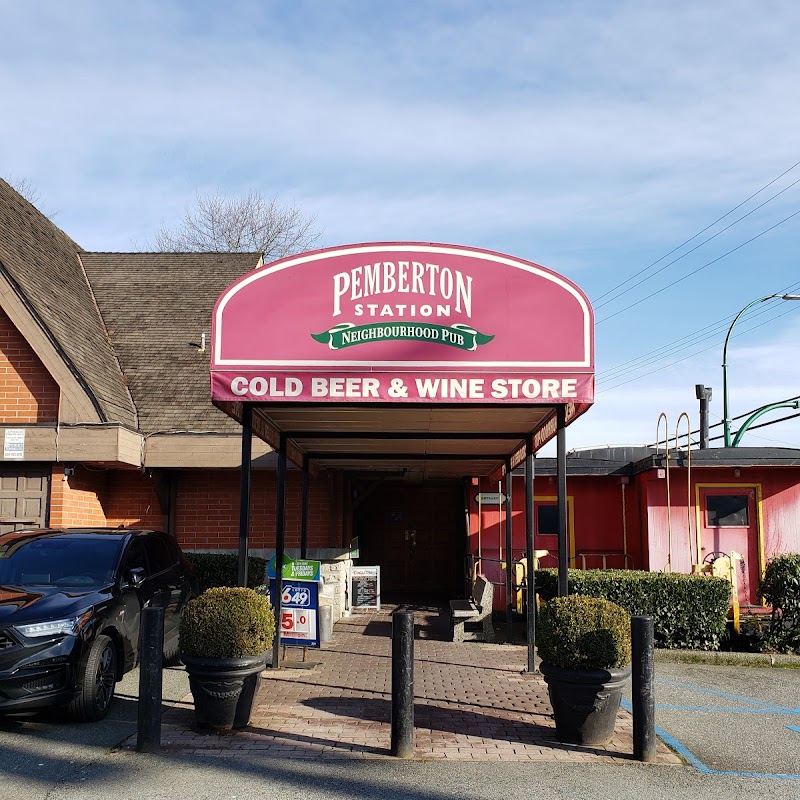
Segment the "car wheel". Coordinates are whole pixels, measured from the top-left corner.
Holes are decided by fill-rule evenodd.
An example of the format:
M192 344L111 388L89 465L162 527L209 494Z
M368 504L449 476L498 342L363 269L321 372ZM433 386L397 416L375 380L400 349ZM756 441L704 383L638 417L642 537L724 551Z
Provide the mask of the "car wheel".
M69 706L69 710L72 716L81 721L96 721L105 717L109 709L114 696L117 674L116 668L117 656L115 645L108 636L99 635L94 641L80 665L78 673L78 684L79 694Z

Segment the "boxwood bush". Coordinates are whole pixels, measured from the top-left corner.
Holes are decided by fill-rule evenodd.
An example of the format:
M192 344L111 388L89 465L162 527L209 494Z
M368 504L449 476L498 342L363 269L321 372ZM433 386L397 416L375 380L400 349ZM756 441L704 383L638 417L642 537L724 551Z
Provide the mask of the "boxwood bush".
M570 569L568 573L568 593L604 598L621 606L632 615L649 615L653 617L655 643L657 647L668 649L680 648L709 650L718 649L726 628L726 619L730 602L730 585L727 579L669 573L622 570L584 570ZM558 575L555 569L536 570L536 592L546 601L558 595Z
M786 653L800 653L800 554L782 554L771 559L767 565L764 576L759 585L759 593L772 608L770 631L763 643L764 648Z
M275 630L275 619L269 599L252 589L241 587L214 587L188 602L184 610L179 627L180 652L189 656L211 658L242 658L250 656L259 656L269 650L273 641Z
M238 585L238 555L231 553L198 553L186 552L185 556L194 567L201 593L209 588L221 586L234 587ZM267 560L260 557L250 556L248 560L248 588L258 589L266 585L266 574Z
M573 595L568 597L555 598L544 604L540 612L537 630L538 652L543 661L565 669L608 669L625 667L631 662L631 627L630 614L620 606L602 598Z

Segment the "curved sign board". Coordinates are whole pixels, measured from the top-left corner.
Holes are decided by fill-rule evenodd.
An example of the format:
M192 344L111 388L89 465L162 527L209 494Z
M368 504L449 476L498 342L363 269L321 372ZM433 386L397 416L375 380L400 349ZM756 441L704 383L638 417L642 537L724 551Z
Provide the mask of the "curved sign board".
M215 307L212 326L212 398L218 401L287 402L372 402L582 404L593 402L593 315L588 300L574 284L542 266L498 253L459 246L418 243L383 243L354 245L314 251L268 264L242 277L223 292Z

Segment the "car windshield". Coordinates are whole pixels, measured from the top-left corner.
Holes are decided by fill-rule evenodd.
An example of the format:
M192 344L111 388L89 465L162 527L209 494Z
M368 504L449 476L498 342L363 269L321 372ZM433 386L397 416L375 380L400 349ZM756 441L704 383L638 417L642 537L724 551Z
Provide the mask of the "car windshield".
M20 586L97 587L108 584L112 580L120 545L120 538L97 536L57 536L22 537L11 543L0 542L0 584Z

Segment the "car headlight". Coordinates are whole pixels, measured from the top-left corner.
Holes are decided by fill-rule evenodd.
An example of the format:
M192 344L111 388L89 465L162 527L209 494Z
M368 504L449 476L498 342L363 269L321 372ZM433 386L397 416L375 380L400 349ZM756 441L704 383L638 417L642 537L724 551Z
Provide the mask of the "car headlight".
M74 635L80 632L92 615L92 611L88 611L78 616L58 620L14 626L15 630L27 638L34 638L61 635Z

